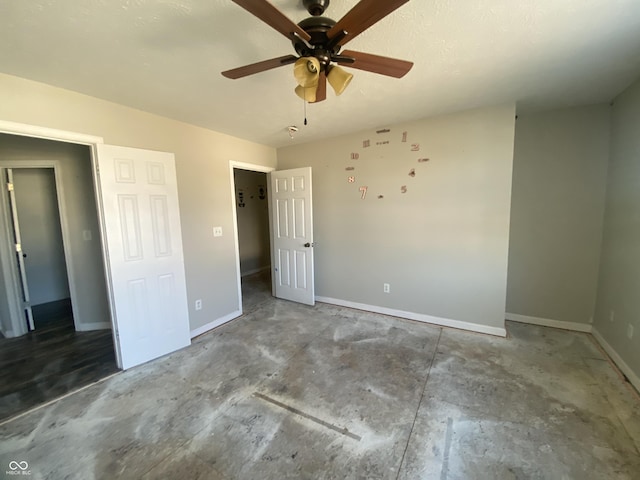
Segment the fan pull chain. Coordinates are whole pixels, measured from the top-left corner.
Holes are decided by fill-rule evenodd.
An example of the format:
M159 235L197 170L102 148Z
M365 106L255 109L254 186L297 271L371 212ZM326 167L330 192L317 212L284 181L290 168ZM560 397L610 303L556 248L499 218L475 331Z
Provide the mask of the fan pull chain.
M303 98L304 112L304 124L306 127L307 123L306 108L306 106L307 102Z

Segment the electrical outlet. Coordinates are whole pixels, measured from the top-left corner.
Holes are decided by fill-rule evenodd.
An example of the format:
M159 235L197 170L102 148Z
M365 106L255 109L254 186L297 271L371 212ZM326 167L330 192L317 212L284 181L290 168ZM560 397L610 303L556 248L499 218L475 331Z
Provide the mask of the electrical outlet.
M615 315L615 311L614 310L610 310L609 320L610 322L614 322Z
M627 335L629 339L632 339L634 330L634 328L632 324L629 324L628 327L627 331Z
M214 237L221 237L222 235L222 227L213 227L213 233Z
M199 299L195 301L195 310L201 310L202 308L202 301L203 300Z
M384 283L383 286L383 292L386 293L390 293L390 284L388 283Z

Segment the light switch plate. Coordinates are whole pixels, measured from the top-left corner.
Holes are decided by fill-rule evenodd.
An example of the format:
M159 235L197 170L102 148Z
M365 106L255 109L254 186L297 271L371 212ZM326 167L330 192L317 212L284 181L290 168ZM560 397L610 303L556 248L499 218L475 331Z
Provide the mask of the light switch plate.
M222 235L222 227L213 227L213 233L214 237L221 237Z

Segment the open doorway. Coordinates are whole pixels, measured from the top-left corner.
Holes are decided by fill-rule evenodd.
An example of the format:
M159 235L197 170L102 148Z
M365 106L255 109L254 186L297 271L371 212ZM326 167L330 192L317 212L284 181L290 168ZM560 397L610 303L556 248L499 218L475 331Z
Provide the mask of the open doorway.
M16 252L21 279L22 295L27 313L25 317L28 331L44 328L53 323L75 328L71 304L71 300L62 233L54 168L5 168L8 185L12 186L10 192L12 216L12 231L16 244L20 244L20 251Z
M96 381L117 371L99 232L95 190L93 186L90 151L86 146L0 133L0 174L8 186L0 202L0 233L4 245L0 254L0 419L7 418Z
M265 300L271 297L272 290L271 283L271 255L269 225L268 191L267 192L268 177L266 172L253 170L244 166L242 168L232 167L234 193L235 197L235 217L237 232L237 240L242 311L248 313Z

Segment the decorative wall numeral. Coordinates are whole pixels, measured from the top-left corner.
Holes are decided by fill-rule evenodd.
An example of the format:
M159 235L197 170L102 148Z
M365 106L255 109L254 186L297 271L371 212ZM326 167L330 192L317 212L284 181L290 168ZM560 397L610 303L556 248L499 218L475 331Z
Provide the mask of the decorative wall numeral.
M427 162L431 159L428 158L419 158L418 161L418 163L422 163Z
M354 183L355 181L355 177L353 176L349 176L348 179L348 183Z
M366 148L370 146L370 140L364 140L363 143L363 148Z
M361 186L358 190L362 192L361 199L365 199L368 188L367 186Z
M419 151L420 149L420 145L416 143L417 144L411 144L411 151Z
M356 160L359 159L359 153L355 152L352 152L350 156L350 157L352 160Z
M351 171L355 170L355 167L349 166L350 167L346 167L345 170L347 171Z
M402 140L400 140L404 143L408 142L407 141L407 136L408 132L406 131L405 130L402 134Z
M411 169L408 175L411 177L415 177L416 173L415 174L415 169Z
M401 193L407 193L407 189L406 185L402 185L400 191L401 189Z

